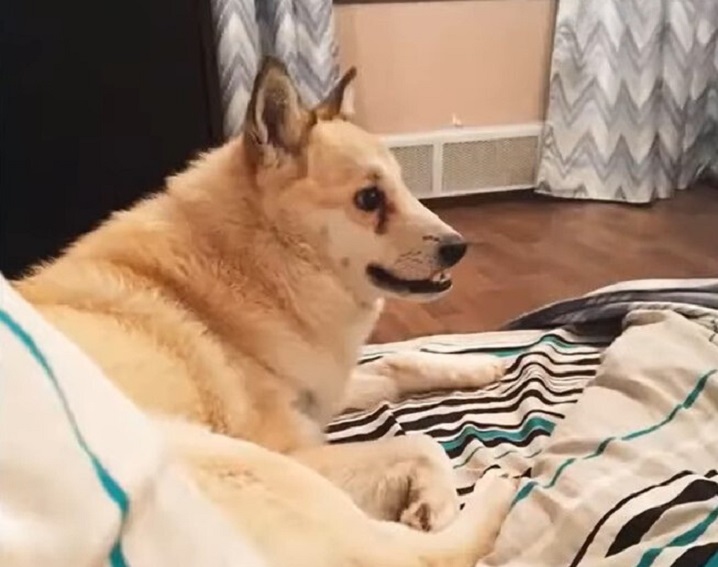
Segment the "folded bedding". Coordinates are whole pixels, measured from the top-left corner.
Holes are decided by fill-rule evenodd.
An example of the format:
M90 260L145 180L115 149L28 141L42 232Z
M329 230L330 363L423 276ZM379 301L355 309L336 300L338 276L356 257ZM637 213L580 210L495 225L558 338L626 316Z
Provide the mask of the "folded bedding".
M329 429L332 443L424 432L440 442L455 465L457 490L463 495L491 468L520 479L520 487L493 552L480 565L515 567L598 566L660 566L689 567L718 566L718 280L653 280L623 283L531 312L510 323L504 332L466 336L436 337L367 349L366 360L400 349L421 349L434 352L489 352L506 358L509 371L502 381L478 392L448 392L380 406L371 411L341 416Z
M108 565L112 567L135 565L198 567L230 565L257 567L265 564L251 546L193 486L169 459L159 435L143 414L108 381L98 367L27 304L0 275L0 567L12 567Z

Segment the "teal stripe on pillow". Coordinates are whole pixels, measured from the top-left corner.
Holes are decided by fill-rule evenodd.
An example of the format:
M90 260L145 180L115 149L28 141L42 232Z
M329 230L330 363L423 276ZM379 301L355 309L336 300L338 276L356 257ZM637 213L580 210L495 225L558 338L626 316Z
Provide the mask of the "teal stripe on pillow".
M129 500L126 493L102 464L87 443L78 426L77 422L64 393L48 361L33 339L7 312L0 310L0 323L7 327L26 349L41 367L53 386L59 398L64 412L70 424L78 444L89 460L101 485L108 496L117 506L120 512L121 524L125 523L129 509ZM128 567L121 548L118 533L118 539L114 545L110 555L110 564L114 567Z

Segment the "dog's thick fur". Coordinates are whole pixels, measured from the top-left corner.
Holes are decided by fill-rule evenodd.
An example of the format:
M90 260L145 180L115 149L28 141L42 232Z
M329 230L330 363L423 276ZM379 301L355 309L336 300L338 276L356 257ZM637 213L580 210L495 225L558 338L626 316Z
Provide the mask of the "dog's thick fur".
M403 184L397 164L381 142L346 119L345 90L354 73L348 73L324 103L313 109L304 108L283 65L268 59L257 78L243 135L207 155L168 182L166 190L111 219L73 245L65 254L15 284L24 297L95 359L114 382L153 417L200 486L258 545L273 566L469 566L490 548L514 490L512 483L496 478L485 480L460 516L449 461L435 442L417 435L370 443L329 446L323 443L323 427L344 407L366 408L380 400L438 388L479 387L500 377L503 368L495 359L414 354L395 355L355 370L360 349L371 331L387 294L430 300L446 287L420 294L383 284L371 276L370 266L378 266L402 281L429 281L448 264L437 251L443 242L458 242L458 235L417 201ZM357 193L367 187L381 194L380 205L357 203Z

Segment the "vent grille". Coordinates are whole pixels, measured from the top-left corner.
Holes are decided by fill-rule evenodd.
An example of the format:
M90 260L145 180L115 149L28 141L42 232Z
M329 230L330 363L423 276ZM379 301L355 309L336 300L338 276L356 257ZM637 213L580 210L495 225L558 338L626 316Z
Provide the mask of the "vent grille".
M538 161L538 150L542 124L527 124L523 125L488 128L463 128L410 135L398 135L385 138L401 167L406 184L417 197L425 198L530 188L534 186Z
M443 151L442 192L465 192L479 189L520 186L529 186L534 184L537 148L537 139L533 137L523 137L444 144Z
M433 151L434 149L432 145L416 145L414 146L393 147L392 150L402 169L402 173L404 181L411 191L418 197L425 197L430 196L432 192L433 168Z

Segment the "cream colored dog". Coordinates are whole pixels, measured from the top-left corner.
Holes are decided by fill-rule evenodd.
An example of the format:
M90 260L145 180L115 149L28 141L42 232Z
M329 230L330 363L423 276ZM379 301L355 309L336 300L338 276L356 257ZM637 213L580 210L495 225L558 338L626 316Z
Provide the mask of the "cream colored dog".
M311 110L304 107L283 65L268 58L256 79L243 136L204 156L188 170L168 180L166 190L115 216L72 246L63 256L16 283L17 289L51 321L82 347L126 394L157 419L179 458L184 460L200 486L260 547L272 566L359 567L469 566L490 549L513 494L513 483L496 477L481 481L468 507L460 513L449 460L438 445L424 436L406 436L369 443L330 446L323 443L323 431L329 420L345 407L368 408L379 401L438 388L478 388L499 378L504 368L495 358L411 353L391 356L355 369L360 351L378 317L384 296L430 301L452 287L445 270L460 260L467 247L459 235L414 198L403 183L397 163L382 142L345 119L345 90L355 73L349 71L324 103Z

